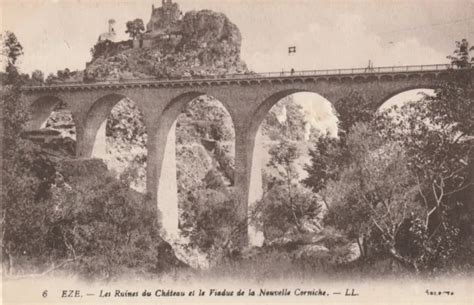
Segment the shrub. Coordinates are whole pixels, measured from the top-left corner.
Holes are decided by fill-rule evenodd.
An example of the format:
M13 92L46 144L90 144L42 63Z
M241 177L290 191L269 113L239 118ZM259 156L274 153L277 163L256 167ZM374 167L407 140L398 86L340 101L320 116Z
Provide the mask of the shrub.
M181 219L182 221L180 225L184 235L190 238L190 247L197 247L201 250L206 253L210 262L218 262L225 258L229 258L238 247L237 241L243 224L240 223L237 217L237 202L231 194L226 194L223 190L201 189L198 188L188 193L181 207L182 211Z

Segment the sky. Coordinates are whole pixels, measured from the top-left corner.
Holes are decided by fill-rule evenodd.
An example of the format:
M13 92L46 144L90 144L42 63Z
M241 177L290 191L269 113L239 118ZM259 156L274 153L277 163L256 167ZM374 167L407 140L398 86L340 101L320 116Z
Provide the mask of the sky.
M474 0L226 0L177 0L182 12L205 9L225 13L240 30L242 35L241 57L252 71L259 72L324 69L367 67L369 60L376 66L436 64L449 62L446 57L454 51L455 41L466 38L474 44ZM115 27L120 39L128 39L125 33L125 22L141 17L146 24L150 18L152 5L161 6L161 0L0 0L2 30L10 30L16 34L24 48L24 55L20 63L21 72L30 73L37 68L48 74L67 67L71 70L84 69L85 63L91 59L90 49L96 42L99 35L107 30L107 19L114 18L117 22ZM329 103L316 94L299 94L295 98L312 117L317 119L320 128L335 133L335 120ZM393 98L387 105L401 103L418 98L416 92L409 92ZM296 46L296 53L288 55L288 46Z
M241 56L251 70L258 72L288 70L292 68L299 70L366 67L370 59L374 66L432 64L447 62L446 56L452 53L455 41L464 38L474 42L474 0L344 0L179 0L181 11L208 9L225 13L239 28L243 36ZM95 43L99 35L107 30L107 20L112 17L117 21L116 30L126 40L125 22L139 17L148 23L151 13L151 5L160 6L162 0L0 0L1 6L1 29L15 32L24 47L24 55L20 64L22 71L28 73L38 68L47 74L67 67L72 70L84 68L86 62L90 60L90 49ZM296 46L296 54L288 55L288 46Z

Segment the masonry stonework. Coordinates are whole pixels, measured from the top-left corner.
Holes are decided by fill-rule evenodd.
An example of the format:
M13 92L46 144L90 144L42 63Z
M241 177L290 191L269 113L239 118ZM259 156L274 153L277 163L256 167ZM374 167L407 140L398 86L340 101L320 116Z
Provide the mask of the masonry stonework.
M220 101L228 111L232 118L235 130L235 187L239 200L239 218L245 221L250 207L261 195L261 165L257 149L261 146L258 142L257 131L267 112L281 99L296 92L314 92L332 102L337 113L338 102L356 92L367 102L362 107L368 107L375 111L389 98L404 91L421 88L430 89L435 88L446 75L446 71L424 71L422 72L390 73L373 73L366 75L302 76L230 78L199 80L155 81L44 86L25 88L24 97L30 103L33 115L30 128L40 128L44 124L55 105L61 101L65 102L71 110L77 131L77 158L89 158L100 157L105 151L105 121L113 106L125 97L134 101L143 113L148 135L147 180L147 188L158 207L164 232L172 239L178 232L178 209L174 134L176 119L190 101L202 95L209 95ZM244 232L239 241L243 246L249 242L248 232ZM250 227L251 236L249 240L255 244L255 230Z

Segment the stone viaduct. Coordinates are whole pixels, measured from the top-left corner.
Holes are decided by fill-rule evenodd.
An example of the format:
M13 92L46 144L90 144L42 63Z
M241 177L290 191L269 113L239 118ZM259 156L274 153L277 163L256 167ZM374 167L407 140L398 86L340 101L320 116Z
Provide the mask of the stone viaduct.
M227 75L200 79L188 78L173 80L142 80L88 83L67 83L23 88L23 96L31 106L32 114L30 128L39 129L44 125L55 105L61 101L67 104L71 110L76 127L77 144L76 148L77 158L93 158L105 152L105 123L108 115L115 104L124 98L129 98L136 103L143 113L148 135L147 180L147 187L162 216L162 225L169 238L175 236L178 231L178 218L174 132L176 119L188 102L202 95L212 96L223 104L232 118L235 130L235 163L234 184L239 200L238 218L246 220L249 206L261 196L261 177L259 159L255 152L257 131L263 119L272 106L284 97L297 92L315 92L332 103L336 111L341 101L357 92L368 103L364 106L375 110L394 95L408 90L422 88L433 89L448 73L449 65L432 65L430 66L411 66L362 69L328 70L236 75ZM247 243L250 236L247 231L242 238L242 243Z

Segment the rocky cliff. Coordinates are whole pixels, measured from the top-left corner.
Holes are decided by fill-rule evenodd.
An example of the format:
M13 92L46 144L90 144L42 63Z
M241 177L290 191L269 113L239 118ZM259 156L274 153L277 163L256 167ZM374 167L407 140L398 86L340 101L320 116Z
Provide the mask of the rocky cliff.
M206 75L216 75L234 73L243 73L248 72L246 65L240 58L241 35L239 29L223 14L207 10L187 12L180 21L180 32L170 35L143 35L132 40L114 43L109 41L100 42L91 50L93 56L92 61L88 63L84 72L85 81L123 79L133 79L147 77L168 78L191 77L202 77Z

